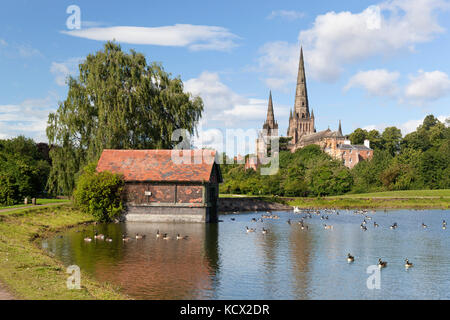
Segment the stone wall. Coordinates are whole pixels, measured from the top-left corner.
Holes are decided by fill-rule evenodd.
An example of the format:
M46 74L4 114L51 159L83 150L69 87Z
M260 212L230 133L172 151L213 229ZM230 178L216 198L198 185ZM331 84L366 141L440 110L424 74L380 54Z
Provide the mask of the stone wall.
M219 213L227 213L249 211L271 211L292 210L291 206L273 202L269 202L255 198L247 197L235 197L231 198L219 198L218 205L218 209Z

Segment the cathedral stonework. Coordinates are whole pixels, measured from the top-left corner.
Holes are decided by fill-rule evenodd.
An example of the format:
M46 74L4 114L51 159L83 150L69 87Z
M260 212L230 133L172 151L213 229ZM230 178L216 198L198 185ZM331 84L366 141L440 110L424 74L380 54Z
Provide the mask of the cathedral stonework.
M294 107L290 112L287 134L291 139L288 145L289 150L293 152L308 145L315 144L320 146L322 150L331 156L336 159L342 160L347 167L352 167L361 160L370 159L373 155L373 150L370 148L368 140L362 145L351 145L342 132L340 120L338 131L332 131L329 129L317 132L315 126L315 119L313 110L310 113L307 89L303 53L301 47L297 79ZM269 99L267 117L262 130L259 134L256 143L256 152L258 160L267 155L267 152L270 145L270 139L278 138L278 124L275 120L273 108L272 96L270 92ZM256 163L246 163L246 168L250 168L255 169L259 165L259 161L254 162Z

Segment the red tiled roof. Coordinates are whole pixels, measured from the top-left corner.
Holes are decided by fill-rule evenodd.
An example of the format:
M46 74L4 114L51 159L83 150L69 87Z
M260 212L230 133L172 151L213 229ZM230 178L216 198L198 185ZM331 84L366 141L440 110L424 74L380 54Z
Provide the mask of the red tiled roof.
M211 176L213 169L216 150L118 150L104 149L97 166L98 172L107 170L116 173L120 173L124 175L125 181L172 181L197 182L210 181ZM190 160L190 163L181 163L181 159Z

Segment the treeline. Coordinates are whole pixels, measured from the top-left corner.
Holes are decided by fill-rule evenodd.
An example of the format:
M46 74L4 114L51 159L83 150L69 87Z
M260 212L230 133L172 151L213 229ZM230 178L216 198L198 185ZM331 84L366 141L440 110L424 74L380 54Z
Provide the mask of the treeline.
M11 139L0 140L0 205L13 205L22 202L26 196L29 198L46 195L46 185L51 165L49 154L49 146L45 143L36 143L31 139L21 136Z
M221 165L224 181L220 189L222 193L231 193L255 195L306 196L316 196L337 195L350 192L357 193L392 190L425 189L439 189L450 188L450 128L430 114L416 130L402 138L400 129L393 127L388 127L381 134L376 130L367 131L362 129L356 129L349 137L353 144L362 144L365 139L369 139L375 154L371 160L359 162L353 169L349 169L340 161L333 159L316 145L311 145L292 153L288 151L280 151L280 168L277 174L270 176L261 175L259 170L245 170L244 165Z

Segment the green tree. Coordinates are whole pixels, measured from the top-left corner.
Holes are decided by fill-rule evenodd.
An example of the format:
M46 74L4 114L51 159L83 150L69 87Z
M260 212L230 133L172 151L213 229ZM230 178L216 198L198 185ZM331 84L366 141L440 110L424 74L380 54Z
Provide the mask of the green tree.
M383 148L389 152L392 156L396 155L400 150L400 146L402 139L402 137L401 130L395 127L387 127L383 132L381 136Z
M349 138L352 144L354 144L359 145L364 143L364 140L368 138L368 133L366 130L359 128L358 128L354 130L354 132L349 135Z
M50 143L57 146L51 150L50 154L53 164L49 180L49 190L54 193L70 194L73 190L76 174L84 164L98 159L103 149L137 149L172 148L177 142L171 140L172 132L177 129L185 129L192 135L203 110L203 101L198 97L194 98L188 93L184 92L183 84L180 78L171 78L170 74L166 73L160 64L154 63L148 64L143 54L132 51L125 53L118 44L107 42L102 50L90 55L79 66L78 78L68 77L69 88L66 100L60 103L56 112L49 115L47 133Z

